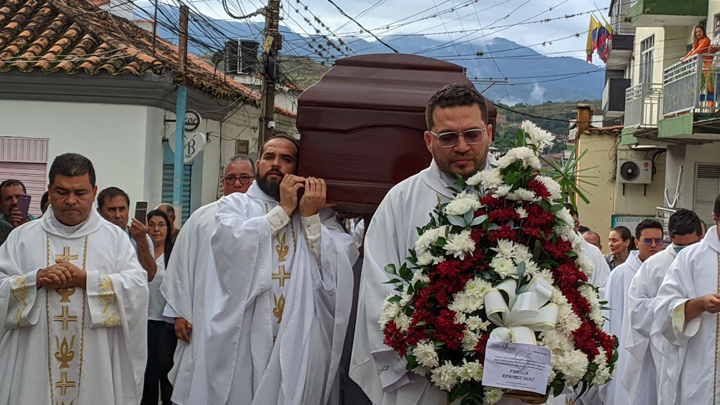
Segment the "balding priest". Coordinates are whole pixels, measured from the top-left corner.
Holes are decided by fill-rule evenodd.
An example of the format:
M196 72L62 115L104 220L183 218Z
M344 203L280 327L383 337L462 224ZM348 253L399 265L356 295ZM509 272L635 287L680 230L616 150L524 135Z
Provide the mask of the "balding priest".
M141 267L128 237L120 228L102 219L92 207L97 190L93 164L81 155L68 153L56 157L50 169L48 190L52 208L38 221L33 221L15 229L0 250L0 371L0 404L96 404L137 405L140 401L146 354L146 324L148 300L147 275Z

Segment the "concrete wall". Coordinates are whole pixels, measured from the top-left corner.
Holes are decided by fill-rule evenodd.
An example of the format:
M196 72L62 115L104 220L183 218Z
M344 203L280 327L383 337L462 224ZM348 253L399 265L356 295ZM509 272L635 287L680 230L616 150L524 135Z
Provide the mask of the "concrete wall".
M683 174L681 180L680 187L681 191L675 208L684 208L694 210L707 224L712 222L710 212L702 212L694 206L695 194L695 185L696 167L698 163L720 164L720 143L716 142L700 145L675 146L671 148L668 155L670 160L667 170L667 181L665 187L668 187L668 195L673 197L677 186L678 172L679 166L683 165Z
M626 184L623 191L623 185L616 181L616 167L618 158L624 160L630 159L651 160L654 152L638 152L619 145L619 139L610 135L589 135L583 134L580 138L578 145L580 151L587 150L586 154L580 162L581 178L595 185L585 185L586 194L591 203L587 204L580 201L578 207L581 224L600 234L604 242L612 226L612 215L635 216L656 216L656 208L663 203L662 194L665 181L665 157L664 153L658 156L656 160L656 167L657 173L652 183L646 186L637 184Z

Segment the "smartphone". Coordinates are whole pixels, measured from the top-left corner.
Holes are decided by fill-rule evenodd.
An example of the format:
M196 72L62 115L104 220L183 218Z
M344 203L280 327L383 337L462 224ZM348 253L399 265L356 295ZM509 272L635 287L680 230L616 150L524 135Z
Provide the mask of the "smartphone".
M31 196L26 194L19 194L18 196L18 200L17 209L21 212L22 218L23 220L27 218L31 199Z
M137 203L136 201L135 212L135 219L144 224L147 222L147 211L148 203L144 201L138 201Z

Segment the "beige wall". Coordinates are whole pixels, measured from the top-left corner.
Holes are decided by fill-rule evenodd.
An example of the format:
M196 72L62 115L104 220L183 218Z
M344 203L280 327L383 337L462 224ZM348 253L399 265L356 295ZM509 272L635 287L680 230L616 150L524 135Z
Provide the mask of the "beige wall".
M656 160L657 173L652 183L646 186L637 184L626 184L623 194L623 184L615 182L617 159L628 159L651 160L654 152L638 152L619 145L619 139L610 135L587 135L583 134L578 142L578 147L580 151L588 150L580 163L581 177L594 184L585 186L590 203L578 202L578 210L581 224L600 234L604 242L612 226L612 215L652 216L656 215L656 207L661 206L663 202L662 192L665 181L665 155L661 153Z

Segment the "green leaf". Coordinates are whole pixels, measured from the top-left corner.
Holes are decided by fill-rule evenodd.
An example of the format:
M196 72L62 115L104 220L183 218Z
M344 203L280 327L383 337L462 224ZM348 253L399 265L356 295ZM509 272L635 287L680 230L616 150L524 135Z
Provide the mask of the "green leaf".
M473 219L471 223L470 224L472 227L480 225L484 223L488 218L488 216L486 215L482 215Z
M407 364L406 369L409 370L413 370L419 366L415 356L413 355L406 355L405 360L406 358Z
M399 303L401 300L401 296L397 295L387 298L388 301L394 303Z
M474 213L473 211L469 211L464 214L463 219L465 223L465 226L467 226L472 223L473 217L474 217Z
M458 216L454 215L448 215L447 218L449 222L453 225L460 227L464 227L463 228L467 226L467 222L465 221L463 217Z
M518 280L522 280L525 274L526 268L527 266L525 262L524 261L520 263L517 268L517 272Z
M433 244L437 247L442 248L446 245L447 241L446 238L442 237L441 237L437 239L437 241Z
M396 266L393 264L389 264L384 267L385 272L396 275Z
M536 240L533 252L533 260L534 262L538 262L540 260L538 260L542 252L543 251L541 242L538 240Z
M392 278L392 279L383 283L384 284L393 284L402 283L403 281L403 280L396 278Z
M413 276L413 272L405 265L407 264L403 264L399 270L399 274L401 278L407 281L411 280Z

